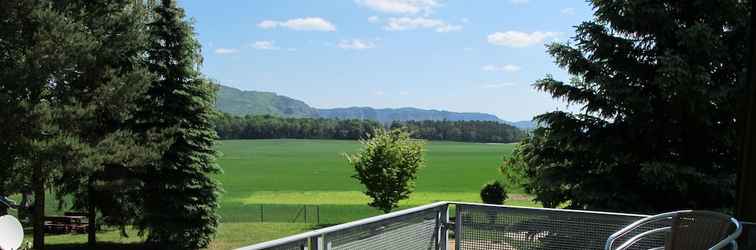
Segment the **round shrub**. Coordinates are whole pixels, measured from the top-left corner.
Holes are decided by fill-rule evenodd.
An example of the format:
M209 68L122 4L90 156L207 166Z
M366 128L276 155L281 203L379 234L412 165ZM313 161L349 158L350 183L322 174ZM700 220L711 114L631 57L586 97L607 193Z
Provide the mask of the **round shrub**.
M484 203L489 204L498 204L500 205L508 198L507 193L503 185L498 181L492 181L483 186L480 193L481 198Z

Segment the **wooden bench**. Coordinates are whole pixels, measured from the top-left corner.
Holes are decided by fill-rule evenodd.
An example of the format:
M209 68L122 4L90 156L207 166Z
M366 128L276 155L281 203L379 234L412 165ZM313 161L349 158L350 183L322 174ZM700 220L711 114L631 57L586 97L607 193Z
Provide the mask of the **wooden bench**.
M44 226L45 232L50 233L58 234L77 233L86 233L88 229L88 221L87 216L82 216L82 213L67 213L63 216L46 216ZM68 215L70 214L76 214L74 215Z

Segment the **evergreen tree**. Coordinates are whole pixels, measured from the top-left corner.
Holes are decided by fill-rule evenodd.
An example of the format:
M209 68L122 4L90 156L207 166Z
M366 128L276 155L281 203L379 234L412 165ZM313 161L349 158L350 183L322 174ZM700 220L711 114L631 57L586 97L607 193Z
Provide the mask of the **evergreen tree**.
M144 176L144 216L138 224L142 231L148 233L147 242L165 249L195 249L207 247L217 229L219 217L216 212L220 187L211 175L219 173L221 170L215 162L216 154L214 147L216 136L211 124L214 114L215 86L203 77L198 70L201 61L200 46L193 33L192 26L185 19L183 10L172 0L163 0L154 10L153 19L148 28L151 42L148 52L150 72L157 76L148 91L143 104L144 109L135 118L141 131L155 131L171 142L159 161L148 166Z
M572 208L654 213L682 208L703 209L732 209L736 151L735 122L736 98L742 89L738 78L745 66L747 33L750 1L725 0L707 1L593 0L594 19L577 25L573 44L554 43L547 47L559 66L566 68L574 77L568 84L548 76L534 84L539 89L582 108L581 113L552 112L541 115L537 118L545 127L537 129L520 146L504 171L509 175L520 173L528 178L524 186L548 207L565 206Z

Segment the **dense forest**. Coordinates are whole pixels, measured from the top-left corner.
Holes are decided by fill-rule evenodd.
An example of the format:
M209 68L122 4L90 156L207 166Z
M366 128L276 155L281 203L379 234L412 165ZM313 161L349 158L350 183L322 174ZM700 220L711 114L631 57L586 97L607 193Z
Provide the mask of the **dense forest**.
M285 118L267 115L261 116L235 116L224 113L215 120L215 129L221 139L273 139L282 138L305 139L359 139L364 138L374 130L383 127L380 123L368 120L347 119L349 120L317 118ZM519 141L526 133L508 124L490 121L407 121L405 122L395 122L389 125L390 128L405 128L414 138L419 139L495 143L506 143Z
M498 143L506 143L520 141L527 133L508 124L492 121L450 121L446 120L438 121L425 120L423 121L413 121L395 122L390 125L390 128L403 128L410 132L414 138L420 138L430 140L441 140L471 142Z

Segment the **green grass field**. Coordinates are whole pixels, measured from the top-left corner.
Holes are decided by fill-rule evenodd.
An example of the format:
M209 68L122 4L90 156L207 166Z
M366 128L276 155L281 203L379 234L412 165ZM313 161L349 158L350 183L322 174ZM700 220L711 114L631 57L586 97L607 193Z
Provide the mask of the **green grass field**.
M230 140L219 142L218 148L222 155L218 160L225 173L217 176L225 192L222 197L221 207L222 225L211 249L227 249L273 239L311 229L315 224L316 206L320 207L320 224L336 224L376 215L382 212L364 205L370 200L361 193L362 186L350 177L354 171L347 163L343 153L356 153L361 145L355 141L323 140ZM489 144L446 142L429 142L426 146L426 165L419 173L415 193L408 199L399 204L404 208L443 200L479 202L479 190L484 183L502 177L497 169L503 157L512 153L514 144ZM538 206L517 190L510 190L509 205ZM49 242L69 245L85 241L85 236L51 236ZM138 239L120 239L118 232L112 231L100 234L101 239L111 242L128 243ZM298 222L303 222L301 207L306 204L309 217L306 223L287 223L298 217ZM260 209L261 203L264 211L264 223L260 223Z
M280 208L291 207L301 204L321 205L321 221L327 223L339 223L381 213L364 205L370 200L361 193L362 186L351 177L353 170L346 162L344 154L358 152L360 145L355 141L319 140L230 140L220 142L219 149L224 154L219 161L225 172L218 177L226 192L223 197L221 212L226 222L246 222L259 221L259 204L274 205ZM466 201L479 202L479 191L482 185L488 181L501 178L498 168L503 156L511 154L513 144L485 144L446 142L428 142L426 149L426 165L419 173L416 189L411 198L400 203L402 207L415 206L442 200ZM526 199L510 200L513 205L536 205ZM514 190L510 193L520 193L520 190Z

